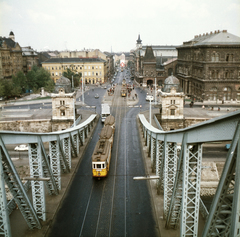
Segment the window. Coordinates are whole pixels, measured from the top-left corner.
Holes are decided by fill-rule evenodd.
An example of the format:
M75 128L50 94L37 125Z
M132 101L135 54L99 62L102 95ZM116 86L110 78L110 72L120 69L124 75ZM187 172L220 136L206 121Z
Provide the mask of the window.
M175 100L171 100L171 104L175 104Z
M54 67L52 67L52 70L54 70Z
M93 77L94 76L94 72L92 72Z
M170 115L175 115L175 109L171 109L170 111Z
M98 76L98 73L96 71L96 76Z
M52 76L54 76L54 73L52 73Z
M102 75L100 71L99 74L100 75Z
M59 69L61 69L61 66L59 66Z
M91 72L88 72L88 75L91 76Z
M55 68L57 71L57 66Z
M60 110L60 114L61 116L65 116L65 110Z
M59 72L59 76L61 76L61 72Z
M100 169L101 169L101 164L97 164L97 168Z
M92 69L94 69L94 66L92 66Z
M90 69L90 66L88 66L88 69Z
M76 67L76 71L78 69L77 65Z
M96 66L96 69L98 69L98 66Z
M58 72L56 72L55 75L58 76Z
M87 76L87 72L84 72L84 75Z
M63 100L64 101L60 100L60 105L65 105L65 101Z
M103 67L99 66L99 70L100 69Z

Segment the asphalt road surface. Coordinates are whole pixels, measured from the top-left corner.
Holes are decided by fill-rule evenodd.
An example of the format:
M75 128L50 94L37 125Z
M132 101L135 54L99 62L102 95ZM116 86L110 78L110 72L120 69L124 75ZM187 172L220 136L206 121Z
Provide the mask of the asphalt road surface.
M148 237L160 236L156 224L147 181L133 182L133 176L143 176L145 173L144 161L141 152L139 137L136 120L136 116L140 110L136 108L128 109L125 98L120 97L120 84L115 89L114 98L111 108L112 113L116 120L116 125L114 141L112 149L112 155L110 167L110 171L107 177L100 180L92 178L91 165L91 157L100 132L103 126L100 120L77 171L66 196L59 210L48 236L102 236L150 236ZM95 89L87 94L85 92L85 103L91 105L94 93L98 93L100 97L94 101L98 113L102 95L100 90ZM119 84L124 74L119 72L115 82Z

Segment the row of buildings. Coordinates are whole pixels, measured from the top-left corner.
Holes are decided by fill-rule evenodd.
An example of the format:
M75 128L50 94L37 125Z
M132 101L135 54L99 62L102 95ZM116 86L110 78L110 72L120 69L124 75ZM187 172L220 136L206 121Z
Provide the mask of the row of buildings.
M135 50L131 51L134 63L134 68L132 68L132 73L136 79L143 87L156 84L161 87L165 79L172 74L178 78L183 92L193 100L208 101L223 101L240 100L240 37L233 35L225 30L206 33L199 35L179 46L142 46L142 42L139 34Z
M23 71L25 74L31 69L33 65L41 66L50 72L52 79L56 82L61 76L63 72L69 68L77 73L81 73L85 79L85 83L89 83L94 84L98 82L102 83L107 81L114 73L114 69L116 61L120 61L120 59L123 54L118 54L106 52L102 52L98 49L92 50L73 51L51 52L38 52L34 51L31 47L21 47L18 42L15 41L15 34L11 31L8 37L0 37L0 78L9 79L19 71Z

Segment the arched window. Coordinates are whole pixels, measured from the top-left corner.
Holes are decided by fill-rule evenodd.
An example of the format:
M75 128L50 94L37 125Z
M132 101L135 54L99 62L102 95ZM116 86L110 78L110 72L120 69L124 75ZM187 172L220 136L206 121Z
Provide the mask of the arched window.
M224 102L226 100L231 100L231 93L232 91L230 87L224 87L223 90L223 98Z
M216 100L217 98L217 88L216 87L212 87L210 90L209 99L212 100Z

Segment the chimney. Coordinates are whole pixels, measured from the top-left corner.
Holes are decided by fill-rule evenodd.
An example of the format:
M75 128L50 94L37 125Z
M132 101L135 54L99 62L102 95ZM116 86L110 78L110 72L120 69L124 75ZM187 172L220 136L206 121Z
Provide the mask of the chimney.
M194 38L198 38L198 35L195 35Z
M226 33L227 33L227 30L224 30L221 32Z
M210 33L211 36L212 32L212 30Z
M201 37L201 34L199 34L199 37Z

